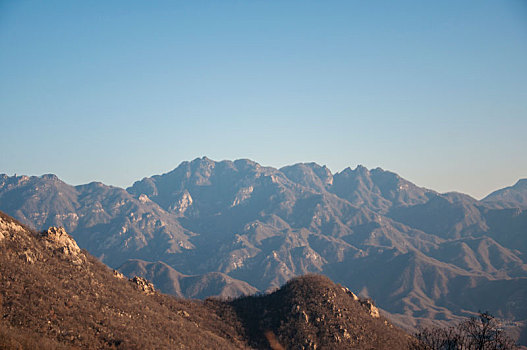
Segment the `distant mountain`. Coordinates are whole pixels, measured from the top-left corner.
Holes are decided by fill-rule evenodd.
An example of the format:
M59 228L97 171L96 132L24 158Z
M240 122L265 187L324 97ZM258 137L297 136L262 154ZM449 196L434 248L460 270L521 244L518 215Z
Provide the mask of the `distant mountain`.
M33 177L0 177L0 208L32 227L42 229L49 225L64 225L83 247L115 269L130 259L144 260L130 270L148 277L168 292L189 297L212 295L239 295L249 290L236 281L242 281L261 291L272 291L294 277L307 273L321 273L343 285L375 299L379 306L405 325L448 322L486 309L497 316L506 315L517 336L527 345L527 310L516 305L527 305L524 282L527 277L527 215L522 206L512 209L510 200L478 200L460 193L441 194L415 185L394 173L378 168L369 170L361 166L333 174L326 167L313 163L291 165L278 169L262 166L250 160L216 162L205 157L182 163L169 173L142 179L126 190L95 183L79 186L69 186L53 176ZM201 279L197 289L182 288L179 281L198 281L198 276L216 276ZM494 287L492 298L482 300L477 289ZM523 188L521 181L512 188L520 194ZM238 287L224 289L231 282ZM521 288L512 294L510 288Z
M396 207L391 209L387 215L397 221L409 226L445 239L457 239L468 236L477 235L488 231L489 229L476 200L469 196L457 193L437 194L430 193L426 202L413 205Z
M225 274L218 272L210 272L206 274L190 276L182 274L163 262L150 263L141 260L133 259L124 263L118 270L129 277L138 276L143 277L154 283L162 292L184 298L200 299L204 299L208 297L218 297L222 298L235 297L254 294L258 292L256 288L243 281L237 280Z
M363 166L359 166L354 170L347 168L339 173L335 174L333 186L331 186L330 191L347 200L356 206L365 206L378 213L385 214L392 208L426 203L433 191L418 187L410 182L403 179L394 173L377 168L370 171Z
M488 226L489 226L488 235L506 247L510 247L513 251L518 252L524 261L526 260L527 252L527 241L526 237L527 217L527 210L525 209L512 208L504 209L491 209L483 208L482 211Z
M491 193L482 200L485 204L490 205L497 208L522 208L527 209L527 179L520 179L515 185L501 189Z
M79 186L70 186L53 175L9 177L5 175L0 175L0 209L12 215L21 221L37 229L43 229L50 226L61 226L72 233L81 246L89 251L111 266L118 266L131 257L152 260L154 256L159 258L193 247L189 241L190 233L183 229L176 218L169 214L145 196L134 197L123 189L105 185L96 182ZM150 244L155 241L158 245L157 249Z
M412 339L381 316L371 302L357 299L354 294L322 276L306 276L292 281L273 294L223 301L217 299L204 302L179 299L158 293L149 282L141 278L125 279L121 273L113 272L85 251L80 250L76 242L61 228L53 227L39 233L30 230L0 211L0 349L170 349L179 348L202 349L300 348L306 344L312 349L318 348L345 349L383 349L404 348Z

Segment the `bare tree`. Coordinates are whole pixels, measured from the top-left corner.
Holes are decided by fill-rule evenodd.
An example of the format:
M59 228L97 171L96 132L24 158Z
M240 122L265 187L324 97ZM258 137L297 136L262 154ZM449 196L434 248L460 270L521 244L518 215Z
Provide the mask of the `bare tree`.
M461 349L459 345L463 342L461 336L454 327L443 328L437 327L430 327L428 328L422 328L414 335L417 341L410 344L410 349L417 350L456 350Z
M464 343L467 346L461 349L480 350L497 350L514 349L516 344L506 335L497 319L487 312L484 313L480 313L478 317L473 317L461 323L459 328L461 333L464 334Z
M444 328L436 327L420 329L415 335L416 341L410 343L409 348L415 350L501 350L518 349L513 340L508 337L501 327L497 319L487 312L480 313L478 317L472 317L455 326Z

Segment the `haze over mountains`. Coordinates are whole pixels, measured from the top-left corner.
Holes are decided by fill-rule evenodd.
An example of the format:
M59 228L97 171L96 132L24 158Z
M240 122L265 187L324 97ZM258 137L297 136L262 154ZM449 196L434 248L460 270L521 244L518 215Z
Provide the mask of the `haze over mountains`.
M53 175L34 177L0 175L0 209L38 230L53 226L63 226L81 246L110 266L132 274L147 276L162 290L175 295L200 298L210 295L233 296L277 288L292 277L309 272L323 273L341 284L371 297L396 320L413 325L431 320L449 321L484 309L507 320L524 344L527 340L527 180L520 180L516 185L495 192L480 201L460 193L440 193L417 186L389 171L359 167L332 174L327 168L314 163L292 165L278 169L262 166L249 160L215 162L206 157L183 163L171 172L138 181L126 190L98 183L71 187Z

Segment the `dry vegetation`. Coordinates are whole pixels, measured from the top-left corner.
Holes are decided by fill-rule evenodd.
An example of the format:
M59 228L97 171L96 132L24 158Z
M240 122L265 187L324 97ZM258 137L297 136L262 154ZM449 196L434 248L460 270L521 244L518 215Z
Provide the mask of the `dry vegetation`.
M274 293L225 301L210 299L205 302L179 299L153 291L144 281L137 279L132 283L121 275L115 273L85 251L76 250L74 241L68 242L69 236L63 234L57 242L52 242L53 236L45 236L25 228L9 217L0 212L0 349L178 349L288 348L325 349L385 349L402 348L407 344L409 336L391 325L385 319L372 317L369 309L351 296L350 292L322 276L310 275L294 279Z
M240 330L255 348L267 348L272 341L287 349L321 349L398 349L405 348L410 337L405 333L393 326L383 317L375 318L371 316L367 307L354 299L346 289L333 283L329 278L319 275L306 275L292 280L275 292L267 295L243 297L232 301L227 305L217 302L217 307L223 318L238 322Z
M422 329L415 334L417 341L410 344L411 350L513 350L518 348L514 342L504 331L498 320L487 312L480 313L478 317L472 317L454 326L443 328L426 328Z
M178 299L160 294L146 295L125 279L115 277L112 271L85 252L86 260L84 264L75 266L67 259L61 258L58 252L44 248L35 232L13 232L11 237L4 238L0 245L0 289L2 321L0 343L6 348L34 349L34 342L38 342L40 348L46 344L40 341L50 339L49 348L58 348L57 344L83 348L124 348L128 349L197 348L244 348L244 341L238 338L235 331L201 303ZM11 220L3 215L0 220Z

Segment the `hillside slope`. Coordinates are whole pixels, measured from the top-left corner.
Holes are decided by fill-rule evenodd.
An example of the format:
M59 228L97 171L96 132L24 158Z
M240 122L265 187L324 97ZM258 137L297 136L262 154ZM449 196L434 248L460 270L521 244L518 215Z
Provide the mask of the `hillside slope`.
M412 338L393 325L381 315L371 301L358 299L356 295L346 288L336 285L323 275L305 275L291 280L278 290L268 295L242 297L229 303L230 309L224 310L219 314L235 313L245 327L251 346L264 349L267 343L274 341L285 349L359 349L406 349Z
M188 347L205 349L216 348L246 348L243 340L236 337L236 332L201 303L179 300L153 292L142 283L132 283L116 274L86 252L79 249L74 241L62 230L51 229L43 234L37 234L22 227L5 215L0 214L0 291L3 318L0 324L15 334L30 333L37 345L41 338L67 346L98 349L114 346L118 348L154 348L163 349Z
M507 187L493 192L487 196L481 201L485 202L488 205L499 208L520 208L527 209L527 179L520 179L517 183L512 186Z
M352 294L324 277L309 276L291 282L273 294L225 301L210 299L204 302L179 299L158 293L146 280L139 278L127 279L121 274L109 269L88 253L80 249L75 241L61 228L52 227L39 233L33 232L0 211L0 309L2 316L0 323L0 349L100 349L107 348L130 349L229 349L270 348L279 349L278 344L293 348L311 344L308 348L348 348L371 349L372 339L383 340L378 349L389 349L388 344L406 345L410 337L376 314L373 305L355 299ZM313 319L320 318L323 322L305 322L310 331L300 330L293 339L290 335L306 313ZM273 338L261 339L262 332L273 332ZM360 327L355 323L360 319ZM268 321L271 314L272 324Z

